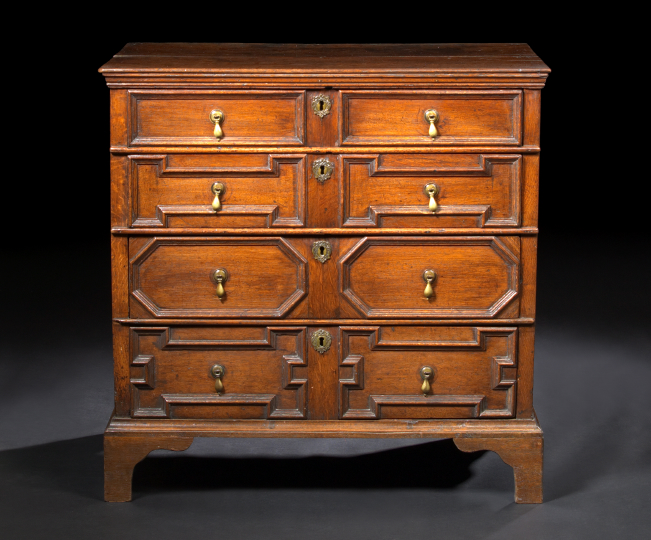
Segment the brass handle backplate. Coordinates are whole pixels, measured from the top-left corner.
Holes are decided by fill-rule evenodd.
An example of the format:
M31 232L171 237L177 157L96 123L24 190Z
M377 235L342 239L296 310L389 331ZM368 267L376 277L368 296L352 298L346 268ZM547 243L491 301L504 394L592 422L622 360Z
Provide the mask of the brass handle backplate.
M222 139L224 135L220 125L224 122L224 113L220 110L216 109L211 111L209 117L211 122L215 125L214 132L214 136L218 141Z
M212 202L212 208L216 211L221 209L221 203L220 198L223 194L225 190L225 185L220 182L216 182L212 184L211 189L212 192L215 196Z
M323 94L318 94L312 98L311 105L312 109L315 114L321 118L323 118L330 113L332 103L331 99L327 96Z
M423 381L421 386L421 390L424 395L428 395L431 390L430 380L434 381L433 380L434 372L433 368L427 366L423 366L419 371L420 376Z
M437 138L439 134L435 124L439 119L439 114L435 109L430 109L425 112L425 116L426 120L430 123L429 130L429 135L433 140Z
M433 183L425 184L424 190L426 194L430 197L429 204L429 210L434 213L438 207L435 197L439 192L439 189L437 185Z
M426 283L426 287L424 291L424 296L428 299L432 297L434 292L432 284L436 277L436 272L433 270L425 270L423 274L423 278Z
M215 294L221 301L225 295L225 292L223 284L228 280L228 274L225 269L217 269L211 273L211 277L212 281L216 283L216 290Z
M334 170L334 163L326 159L320 159L314 161L312 165L312 170L314 178L321 183L323 183L331 177Z
M218 395L224 393L224 387L222 379L225 373L225 369L222 365L216 364L211 367L210 371L210 375L215 379L215 389Z

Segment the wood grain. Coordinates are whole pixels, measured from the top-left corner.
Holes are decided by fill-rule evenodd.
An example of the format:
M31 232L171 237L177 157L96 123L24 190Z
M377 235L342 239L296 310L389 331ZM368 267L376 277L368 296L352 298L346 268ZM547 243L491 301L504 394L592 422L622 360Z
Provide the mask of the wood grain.
M129 92L130 124L130 146L179 145L213 145L217 146L271 144L304 145L304 92L256 91L228 92L212 91L145 92ZM217 109L224 113L224 119L221 125L224 137L218 141L213 135L214 125L210 120L210 112Z
M135 418L172 418L176 419L277 418L305 419L307 412L307 362L305 328L267 327L264 339L250 339L247 329L230 327L227 340L221 328L185 328L180 334L170 327L141 327L131 329L132 354L130 365L130 379L132 399L131 416ZM215 363L223 366L225 373L221 380L225 388L218 394L210 370Z
M132 497L132 484L133 470L136 464L146 457L152 451L161 449L177 451L187 450L193 442L193 437L181 437L169 434L163 435L117 435L107 432L104 436L104 497L107 502L129 502Z
M515 415L516 384L517 328L501 328L409 327L406 332L399 327L341 327L341 358L339 366L340 398L340 417L344 419L449 418L511 417ZM431 391L424 395L421 389L423 381L418 372L424 367L431 367L434 373L431 381Z
M242 228L302 227L305 223L306 207L306 176L305 157L300 155L290 156L255 154L243 154L239 155L221 154L205 155L201 154L183 155L168 154L160 156L129 156L131 194L130 223L132 227L167 227L188 229L203 228ZM220 182L224 186L220 210L213 210L212 203L215 196L211 189L214 182Z
M542 484L543 464L543 434L537 435L521 438L507 438L457 437L453 439L458 449L468 452L484 450L490 450L496 452L506 464L513 467L515 486L515 503L543 503L543 488Z
M382 227L411 229L428 227L449 228L517 227L520 222L521 157L516 155L454 154L380 154L371 156L343 155L340 200L343 227ZM429 198L424 187L432 182L438 187L435 199L438 206L435 212L429 210Z
M479 145L483 144L510 145L521 145L521 93L517 91L458 91L427 92L423 91L342 91L342 113L340 127L342 145L378 145L387 144L440 146L445 145ZM430 125L423 114L430 109L435 109L439 114L439 120L436 124L439 135L434 141L428 134Z

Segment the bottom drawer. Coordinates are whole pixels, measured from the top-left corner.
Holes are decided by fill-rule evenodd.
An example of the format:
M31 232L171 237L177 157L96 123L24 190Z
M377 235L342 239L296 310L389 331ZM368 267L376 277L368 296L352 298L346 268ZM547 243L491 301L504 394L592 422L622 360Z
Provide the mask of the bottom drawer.
M342 419L429 419L495 417L513 417L515 413L517 336L517 328L496 327L398 326L376 327L342 327L340 331L341 341L341 360L339 366L339 412Z
M399 326L360 326L328 327L313 340L317 327L209 326L135 327L131 329L131 413L133 417L192 419L409 419L478 418L513 417L515 412L518 328L502 327Z
M190 418L197 419L252 419L285 418L300 419L306 416L306 395L307 359L304 353L305 341L305 328L231 327L204 326L200 327L179 327L131 328L131 361L130 372L132 417Z

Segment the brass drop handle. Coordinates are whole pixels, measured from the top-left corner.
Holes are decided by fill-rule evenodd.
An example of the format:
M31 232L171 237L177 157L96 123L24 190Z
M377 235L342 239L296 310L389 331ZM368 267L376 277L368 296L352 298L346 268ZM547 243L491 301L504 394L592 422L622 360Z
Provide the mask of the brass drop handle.
M437 185L433 183L429 183L431 184L426 184L424 188L425 192L430 198L429 203L429 210L434 213L438 207L437 203L435 199L435 195L438 195L439 189Z
M429 130L429 135L433 140L437 138L439 134L435 124L439 119L439 114L435 109L430 109L425 112L425 116L426 120L430 123Z
M215 380L215 389L218 395L224 393L224 386L222 381L222 377L223 377L225 373L225 369L222 365L216 364L211 367L210 374Z
M220 110L216 109L211 111L209 117L211 122L215 125L214 130L214 137L219 141L224 137L223 132L221 128L221 124L224 119L224 113Z
M436 272L432 270L426 270L423 274L423 278L426 282L426 286L424 291L424 295L427 299L431 298L434 292L432 284L436 277Z
M430 366L425 366L420 369L420 376L423 381L421 388L422 393L426 396L431 390L430 380L433 380L434 371Z
M228 275L225 269L216 269L211 275L212 280L216 283L216 290L215 294L221 301L225 295L225 292L223 284L227 281Z
M225 185L220 182L216 182L212 184L211 189L212 192L215 196L212 203L212 208L216 211L220 210L221 206L220 196L222 195L225 190Z

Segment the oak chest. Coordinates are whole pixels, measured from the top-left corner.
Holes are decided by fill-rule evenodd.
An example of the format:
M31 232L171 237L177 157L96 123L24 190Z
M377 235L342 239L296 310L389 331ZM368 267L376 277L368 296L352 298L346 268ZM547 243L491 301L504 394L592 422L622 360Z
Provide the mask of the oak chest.
M186 450L195 437L339 437L452 438L462 451L493 450L514 469L516 502L542 502L542 435L532 404L536 275L540 94L549 70L525 44L358 45L164 44L132 43L101 68L111 92L111 204L115 409L105 434L105 496L108 501L130 501L133 466L154 449Z

